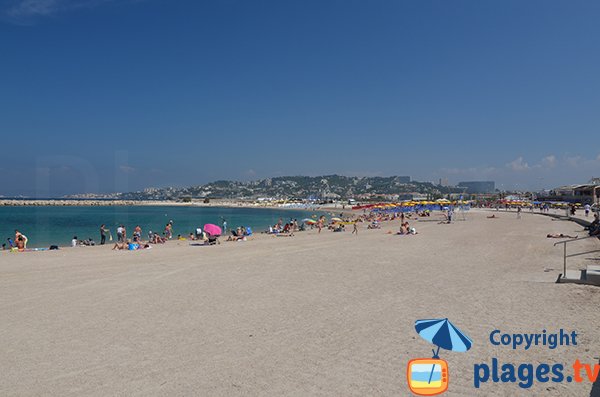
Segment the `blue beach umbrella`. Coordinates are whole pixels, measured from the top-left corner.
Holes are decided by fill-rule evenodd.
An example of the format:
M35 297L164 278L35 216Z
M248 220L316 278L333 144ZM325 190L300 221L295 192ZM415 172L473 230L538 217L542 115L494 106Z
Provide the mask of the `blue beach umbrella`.
M437 346L437 351L432 350L434 354L433 358L438 360L440 347L446 350L458 352L465 352L471 348L472 344L472 340L456 327L446 318L444 319L433 319L417 320L415 323L415 329L422 338ZM431 381L435 366L433 364L428 384Z
M417 320L415 323L415 328L421 337L431 343L438 347L437 352L434 352L434 358L438 358L439 349L441 348L452 351L459 352L465 352L471 348L472 342L468 336L467 336L456 327L447 319L435 319Z

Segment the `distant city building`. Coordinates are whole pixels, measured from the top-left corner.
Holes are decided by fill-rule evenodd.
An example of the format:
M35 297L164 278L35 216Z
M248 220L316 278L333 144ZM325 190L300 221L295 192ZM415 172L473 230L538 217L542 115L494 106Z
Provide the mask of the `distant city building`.
M480 194L493 193L495 190L495 181L469 181L467 182L459 182L458 187L466 189L466 193L475 194Z
M579 185L573 188L573 194L576 200L575 201L585 204L589 204L596 203L600 201L600 185L592 184L582 184L584 185Z
M544 200L549 201L560 201L576 203L589 204L600 202L600 184L581 184L579 185L571 185L561 186L548 191L541 192L539 197Z
M439 181L438 185L442 187L448 187L449 185L448 179L446 178L440 178Z

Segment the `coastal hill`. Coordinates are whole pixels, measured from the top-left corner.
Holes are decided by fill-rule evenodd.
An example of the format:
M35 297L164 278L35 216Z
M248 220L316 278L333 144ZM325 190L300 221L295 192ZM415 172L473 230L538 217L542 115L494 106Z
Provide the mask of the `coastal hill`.
M448 193L462 192L462 190L450 187L437 186L432 183L412 181L406 176L372 177L355 177L335 175L313 177L305 176L289 176L269 178L245 182L221 180L201 185L182 188L173 187L155 188L148 188L141 191L108 194L104 195L86 194L68 196L67 198L105 198L125 200L177 200L223 198L250 199L262 198L309 199L364 199L382 197L393 199L405 197L410 194L418 194L430 197L439 197Z

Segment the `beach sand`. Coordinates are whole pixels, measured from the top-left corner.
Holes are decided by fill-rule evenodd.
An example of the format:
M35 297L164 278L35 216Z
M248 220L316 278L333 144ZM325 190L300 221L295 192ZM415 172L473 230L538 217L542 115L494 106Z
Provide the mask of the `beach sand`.
M71 396L141 395L261 396L407 396L406 365L411 358L431 357L431 346L414 331L414 320L426 318L448 318L473 340L473 348L465 354L441 350L440 356L449 362L450 380L447 396L516 395L590 396L592 383L536 383L527 391L514 384L484 383L479 390L473 387L473 364L488 363L496 356L501 363L571 363L577 359L590 364L598 363L600 352L600 289L596 287L553 283L562 271L562 248L552 246L557 240L545 238L547 233L584 234L577 224L524 213L520 221L515 214L498 212L499 219L487 219L488 212L470 211L467 220L448 225L435 222L412 222L419 232L416 236L386 235L387 230L398 230L398 222L385 223L381 230L367 230L363 224L359 234L308 231L289 238L260 235L248 242L225 242L217 246L190 246L188 241L174 242L145 251L113 251L108 247L86 247L19 254L0 252L0 396L56 395ZM509 333L557 332L561 328L579 333L578 345L553 349L537 345L527 351L489 344L489 333L496 329ZM568 268L575 269L600 257L598 253L573 258ZM575 243L573 250L600 249L598 242L590 239Z

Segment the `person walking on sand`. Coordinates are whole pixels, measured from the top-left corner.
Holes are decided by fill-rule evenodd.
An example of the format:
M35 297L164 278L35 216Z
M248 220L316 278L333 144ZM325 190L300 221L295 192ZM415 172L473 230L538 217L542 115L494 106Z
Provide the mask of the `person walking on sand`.
M588 204L586 204L584 208L585 212L585 217L588 217L590 212L591 206Z
M358 231L357 222L354 222L353 225L353 229L352 234L354 234L358 235Z
M106 240L106 234L110 232L107 228L106 230L105 224L102 224L100 227L100 234L101 236L100 245L104 245Z
M521 219L521 213L522 209L521 206L518 206L517 209L517 219Z

